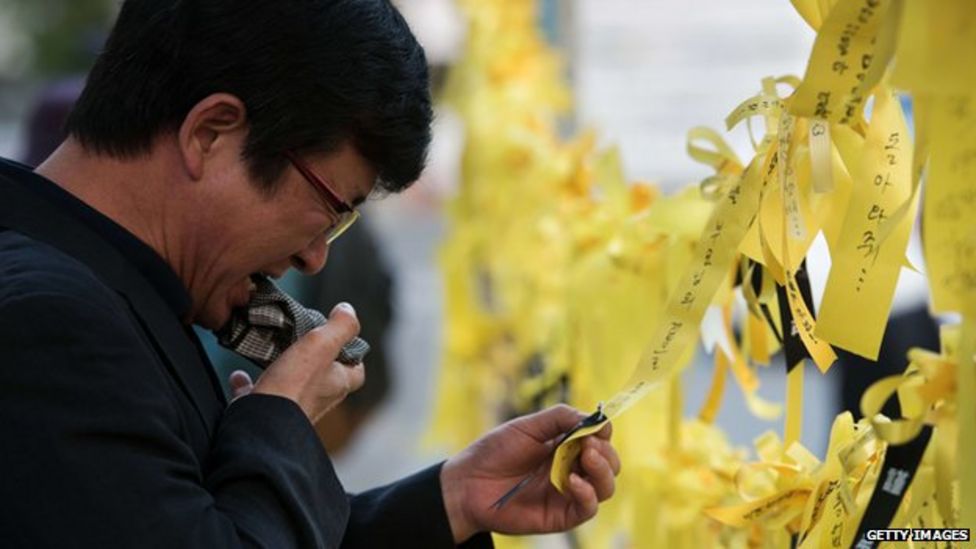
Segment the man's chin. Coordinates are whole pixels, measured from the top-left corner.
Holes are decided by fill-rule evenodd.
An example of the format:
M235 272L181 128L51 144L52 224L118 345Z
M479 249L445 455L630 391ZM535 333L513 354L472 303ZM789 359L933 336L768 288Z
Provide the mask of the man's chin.
M228 323L231 317L231 310L229 306L224 305L216 311L202 311L195 320L195 324L210 331L217 331Z

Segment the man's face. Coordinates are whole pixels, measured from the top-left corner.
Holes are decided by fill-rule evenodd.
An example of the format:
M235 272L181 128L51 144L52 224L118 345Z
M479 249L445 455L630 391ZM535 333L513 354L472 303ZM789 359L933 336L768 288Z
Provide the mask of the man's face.
M325 264L328 252L325 234L337 219L336 213L316 188L293 165L289 164L275 193L269 197L254 185L242 160L237 160L237 166L215 171L215 178L208 182L213 191L206 199L209 207L202 208L201 217L195 223L192 270L182 274L193 298L192 321L209 329L218 329L228 321L232 310L249 303L253 289L251 274L264 274L278 279L292 266L306 274L318 273ZM346 146L334 153L300 157L302 161L320 178L328 183L337 195L348 204L358 204L370 193L377 174L353 147Z

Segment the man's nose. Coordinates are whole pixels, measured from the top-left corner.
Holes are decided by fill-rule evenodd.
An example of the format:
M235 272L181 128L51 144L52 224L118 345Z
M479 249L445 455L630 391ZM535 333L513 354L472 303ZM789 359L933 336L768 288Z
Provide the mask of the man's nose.
M324 236L321 236L313 241L310 245L292 257L292 264L295 269L307 275L314 275L321 271L325 266L327 259L329 250L329 246Z

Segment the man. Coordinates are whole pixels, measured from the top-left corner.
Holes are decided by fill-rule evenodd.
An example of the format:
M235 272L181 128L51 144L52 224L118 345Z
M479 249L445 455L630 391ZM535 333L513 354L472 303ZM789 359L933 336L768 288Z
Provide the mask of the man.
M375 190L398 192L415 180L423 167L431 115L424 55L389 0L128 0L68 122L69 138L35 171L0 160L0 400L4 513L0 514L0 538L4 547L404 547L491 546L487 532L526 533L565 530L595 515L598 502L611 496L620 465L607 431L588 439L565 496L549 486L545 473L555 438L579 421L581 413L561 406L504 424L447 461L394 484L352 497L345 494L311 425L364 382L364 365L345 366L335 360L342 346L359 332L355 312L347 304L334 308L327 324L302 337L264 371L256 383L238 374L232 381L236 398L228 405L189 325L220 329L235 309L249 304L255 273L278 277L291 267L312 274L324 266L330 242L357 217L354 208ZM499 509L491 504L522 478L535 473L525 489Z

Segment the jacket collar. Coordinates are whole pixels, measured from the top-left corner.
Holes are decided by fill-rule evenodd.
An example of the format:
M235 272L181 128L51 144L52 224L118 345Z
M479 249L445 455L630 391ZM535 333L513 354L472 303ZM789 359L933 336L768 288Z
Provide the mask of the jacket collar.
M127 260L155 289L170 307L178 318L185 318L190 309L191 299L182 282L167 263L149 246L140 240L123 227L46 178L34 172L27 166L0 158L0 173L22 183L23 189L35 193L47 201L53 206L72 216L85 225L98 236L117 249Z
M29 183L22 182L22 178L11 177L9 164L0 167L0 226L14 230L34 239L51 245L88 266L103 282L122 296L163 355L166 366L192 402L208 433L214 433L216 418L212 410L214 402L219 402L222 396L214 385L207 365L192 341L173 306L163 296L158 285L154 285L139 267L139 261L133 262L117 247L99 231L77 217L66 212L64 206L28 188Z

